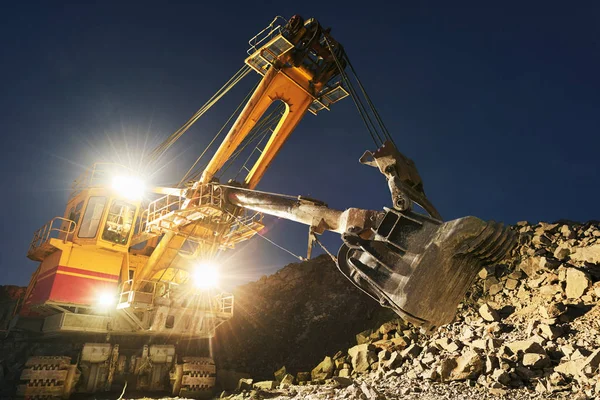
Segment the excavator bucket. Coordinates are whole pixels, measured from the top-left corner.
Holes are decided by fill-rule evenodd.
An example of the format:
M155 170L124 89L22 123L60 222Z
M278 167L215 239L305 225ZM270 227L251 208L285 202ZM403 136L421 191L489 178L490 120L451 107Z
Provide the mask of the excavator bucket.
M453 320L457 307L476 276L483 266L499 262L515 245L515 236L512 231L495 222L486 222L474 217L466 217L447 222L443 222L411 211L403 212L386 208L386 213L373 231L375 236L366 240L357 233L347 233L343 235L344 244L338 253L338 267L343 274L362 290L385 306L390 308L407 320L430 331Z

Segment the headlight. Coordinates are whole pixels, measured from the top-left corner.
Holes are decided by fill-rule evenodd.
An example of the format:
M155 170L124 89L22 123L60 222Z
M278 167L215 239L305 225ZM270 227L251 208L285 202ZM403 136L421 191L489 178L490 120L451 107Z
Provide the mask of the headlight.
M112 180L112 188L119 193L119 195L124 197L130 200L141 200L143 195L145 191L145 185L143 181L139 178L134 176L115 176Z
M97 307L103 309L107 309L110 307L115 306L117 302L115 293L113 291L105 290L107 291L102 291L97 294L96 297L96 303Z
M219 283L219 273L218 268L215 264L208 262L201 262L196 266L191 275L192 281L195 287L201 289L207 289L216 287Z

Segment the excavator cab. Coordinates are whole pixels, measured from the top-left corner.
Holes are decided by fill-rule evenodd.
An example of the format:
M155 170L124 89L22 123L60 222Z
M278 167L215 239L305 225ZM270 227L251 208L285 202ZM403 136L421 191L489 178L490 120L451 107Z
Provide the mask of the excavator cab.
M27 256L40 264L31 281L27 291L24 306L26 313L32 306L39 311L51 314L73 307L94 308L98 302L108 301L107 296L116 297L118 281L128 274L126 258L138 217L143 189L141 181L125 167L113 164L97 163L87 170L74 182L63 218L56 217L34 233Z

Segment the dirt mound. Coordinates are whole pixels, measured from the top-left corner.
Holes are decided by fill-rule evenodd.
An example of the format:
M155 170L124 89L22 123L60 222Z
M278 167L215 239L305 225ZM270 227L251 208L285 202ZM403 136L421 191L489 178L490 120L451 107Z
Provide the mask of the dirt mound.
M503 396L510 398L554 397L597 398L600 393L600 227L597 222L582 224L562 221L554 224L541 223L534 225L523 222L513 228L519 233L519 244L510 256L500 264L484 268L460 307L455 321L439 329L432 335L424 335L417 329L397 318L382 324L373 324L366 330L357 329L356 343L345 350L322 353L320 359L303 372L290 367L284 354L274 370L285 364L288 368L279 372L273 382L246 383L246 388L270 396L278 395L282 398L334 398L357 399L490 397ZM343 310L337 309L329 313L330 318L344 318ZM308 349L318 345L318 335L312 343L306 341L303 345ZM269 353L274 349L267 344L261 350ZM317 276L303 278L309 282L318 280ZM320 337L332 337L324 329ZM282 321L273 321L275 330ZM292 359L296 353L287 352ZM268 387L279 388L265 391ZM362 315L353 315L360 320Z

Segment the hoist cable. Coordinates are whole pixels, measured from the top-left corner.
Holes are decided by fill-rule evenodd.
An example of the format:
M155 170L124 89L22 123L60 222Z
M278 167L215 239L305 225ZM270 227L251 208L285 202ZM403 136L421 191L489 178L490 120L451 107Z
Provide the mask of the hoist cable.
M380 115L369 96L353 66L346 54L346 61L352 73L356 80L361 91L363 95L370 107L385 137L389 140L395 145L394 141L386 127Z
M235 218L238 222L253 231L260 237L276 247L286 252L301 261L307 261L307 259L296 254L282 246L276 243L270 239L260 233L258 230L247 224L240 218L232 213L228 211L227 211L231 216Z
M230 168L240 155L246 148L250 144L260 137L259 142L268 134L272 125L280 120L285 105L281 104L267 116L260 119L256 126L252 128L251 133L249 136L229 159L226 164L219 173L219 177L222 177L226 171Z
M360 102L360 98L357 96L352 84L333 49L330 44L326 36L324 36L325 42L336 64L341 76L349 91L355 105L358 110L361 117L368 131L376 146L380 147L383 142L379 134L376 129L373 129L374 125L366 111L363 104Z
M244 65L192 116L187 122L152 151L147 157L147 164L149 165L155 162L164 155L167 150L207 111L248 74L251 70L250 66Z
M221 134L233 118L235 116L236 116L241 109L246 103L258 85L258 82L249 92L224 124L203 151L186 173L182 178L177 186L179 188L183 184L205 154L212 145Z

